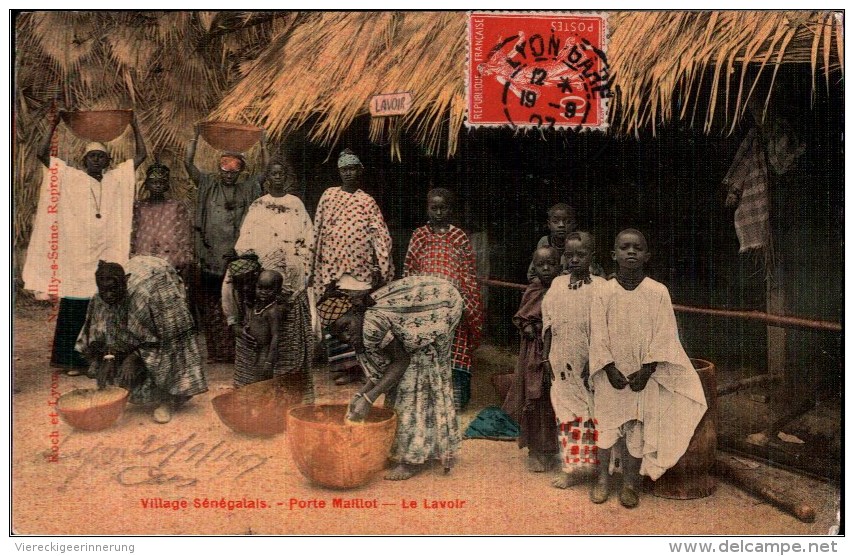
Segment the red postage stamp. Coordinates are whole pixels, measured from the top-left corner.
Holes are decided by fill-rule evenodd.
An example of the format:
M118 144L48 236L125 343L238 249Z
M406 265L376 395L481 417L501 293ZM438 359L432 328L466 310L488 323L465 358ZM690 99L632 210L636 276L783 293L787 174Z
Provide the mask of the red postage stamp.
M604 129L607 125L607 101L610 95L609 70L606 54L607 20L605 14L583 13L512 13L470 12L468 22L467 125L472 126L502 126L540 128Z

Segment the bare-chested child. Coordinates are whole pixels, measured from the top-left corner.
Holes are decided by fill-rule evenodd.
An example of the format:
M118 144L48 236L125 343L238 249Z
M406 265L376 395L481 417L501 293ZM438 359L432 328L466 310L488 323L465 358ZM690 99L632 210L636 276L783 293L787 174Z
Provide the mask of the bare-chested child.
M642 474L657 479L681 458L707 406L700 380L679 340L676 320L668 290L664 285L646 276L643 267L651 256L646 239L638 230L625 229L616 236L612 257L618 265L616 278L594 288L590 318L591 338L589 364L598 433L599 460L596 481L590 493L593 503L604 503L609 497L610 455L616 445L621 451L623 483L619 498L623 507L632 508L638 505Z
M244 332L254 339L255 360L254 365L265 377L272 378L274 369L278 356L279 336L285 309L279 302L279 293L282 289L283 277L278 271L266 270L261 272L257 279L254 303L245 305Z
M554 279L542 302L544 348L543 359L548 362L551 379L550 397L558 424L558 442L561 458L561 470L551 484L558 488L567 488L591 476L598 463L598 453L592 394L590 390L588 361L590 333L590 308L594 289L606 281L598 276L592 276L590 270L595 249L593 236L586 232L570 232L567 237L564 256L570 273Z

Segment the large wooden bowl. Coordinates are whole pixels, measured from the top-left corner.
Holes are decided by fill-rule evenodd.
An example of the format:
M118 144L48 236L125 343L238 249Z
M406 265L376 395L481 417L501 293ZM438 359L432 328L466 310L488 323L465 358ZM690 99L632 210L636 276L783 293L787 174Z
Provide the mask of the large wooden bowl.
M93 388L77 389L62 395L57 402L57 411L64 421L75 429L90 431L96 431L108 428L116 422L122 413L128 400L129 392L123 388L115 386L108 386L100 390Z
M395 436L397 425L397 415L393 410L379 407L372 408L365 421L360 423L345 423L346 405L308 405L292 408L288 414L288 439L292 455L300 471L307 479L321 486L340 489L354 488L365 484L384 468Z
M716 435L718 419L717 410L717 388L715 368L714 364L706 360L692 358L691 361L700 378L707 403L707 410L698 424L685 453L673 467L668 470L654 483L653 494L658 497L676 499L694 499L709 496L716 490L716 481L712 473L716 458L717 437Z
M209 121L200 124L200 133L206 142L217 150L241 152L245 151L259 141L262 135L262 129L252 125L218 121Z
M89 141L108 142L113 140L123 133L127 126L131 123L133 116L133 110L104 110L100 111L78 111L62 112L61 116L66 125L71 129L74 134L81 138Z
M224 424L236 432L252 436L270 436L284 432L286 428L286 415L289 408L302 403L304 380L294 375L283 375L275 378L250 384L224 393L212 399L212 404L217 415Z

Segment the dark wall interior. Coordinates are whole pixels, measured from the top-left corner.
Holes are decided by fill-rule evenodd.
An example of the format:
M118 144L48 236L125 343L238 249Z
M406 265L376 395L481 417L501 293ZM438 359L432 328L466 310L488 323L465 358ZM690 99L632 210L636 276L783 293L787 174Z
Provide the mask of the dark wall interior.
M516 133L506 129L462 130L457 154L453 158L427 157L414 143L404 143L401 162L390 160L388 146L368 142L368 118L357 121L333 149L318 148L299 135L290 138L288 150L302 172L306 205L312 213L323 190L337 182L336 160L339 149L349 146L360 155L367 169L367 189L378 200L394 237L398 274L412 230L426 222L424 203L430 183L452 189L459 195L458 222L471 233L488 236L489 273L494 278L523 283L531 252L545 232L546 209L555 202L568 202L578 210L582 228L593 231L599 243L597 259L609 272L613 267L609 251L616 231L631 226L646 232L654 255L647 272L670 288L673 303L721 308L765 310L764 272L757 256L739 253L731 209L725 207L721 181L753 119L747 115L731 135L716 131L705 135L700 126L679 121L633 138L617 138L597 132ZM786 313L840 322L842 317L843 165L843 113L841 84L832 83L829 95L822 80L812 102L810 67L786 66L779 74L771 107L787 119L808 147L793 169L771 183L772 227L780 271L777 278L786 288ZM720 365L763 370L766 364L766 327L736 320L678 314L683 343L691 356L713 359ZM831 366L841 365L841 340L837 334L792 332L788 353L793 366L818 361ZM518 291L490 288L488 302L488 333L495 342L513 344L518 340L509 320L521 299Z

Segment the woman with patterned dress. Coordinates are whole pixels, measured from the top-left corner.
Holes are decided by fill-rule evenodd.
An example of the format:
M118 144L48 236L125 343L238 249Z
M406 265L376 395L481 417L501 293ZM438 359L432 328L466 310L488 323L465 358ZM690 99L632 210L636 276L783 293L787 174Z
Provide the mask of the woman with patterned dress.
M385 477L390 480L405 480L420 472L430 460L440 460L447 473L460 444L460 429L454 404L451 372L453 333L463 313L464 302L458 290L448 281L439 277L413 276L392 282L368 295L370 285L345 276L339 282L340 289L328 292L318 304L318 315L338 339L353 346L369 378L350 404L347 418L353 421L363 420L380 394L385 394L385 406L395 409L398 416L398 425L390 457L398 463Z
M182 203L174 199L170 199L165 196L170 186L170 169L166 166L156 162L147 168L144 186L150 195L147 199L136 202L134 206L133 227L131 238L131 255L147 255L159 257L169 262L186 281L189 268L193 260L193 245L192 226L189 213Z
M315 245L313 271L313 282L316 298L320 298L328 286L335 283L344 274L377 287L390 281L395 274L391 255L392 243L391 237L378 205L372 197L360 189L364 169L358 157L349 150L344 150L339 157L338 165L342 186L328 188L321 197L315 216ZM357 365L354 351L327 337L327 353L332 372L351 371L343 374L336 379L337 385L354 381L357 375L352 371Z
M458 411L466 410L471 394L471 374L474 350L479 345L484 317L481 292L477 279L475 254L467 235L463 230L449 223L453 212L453 200L451 192L441 187L428 191L427 200L428 224L415 230L410 241L403 269L404 277L415 275L439 276L451 282L462 295L465 306L462 320L455 332L453 352L453 377L455 406Z
M307 282L311 265L314 234L312 222L301 200L289 192L295 190L296 174L287 160L274 159L269 164L265 184L268 193L254 201L246 214L235 248L237 256L256 255L260 269L280 272L284 280L281 293L286 309L279 336L278 357L272 375L293 374L305 375L308 380L314 342ZM273 377L260 374L260 369L253 368L254 352L247 343L247 339L240 331L242 313L230 266L222 287L222 305L228 323L235 332L235 385L239 386Z
M135 256L124 265L100 261L96 273L98 292L89 304L85 322L74 347L90 362L89 376L98 379L99 386L111 381L129 390L131 403L158 403L152 418L159 423L165 423L172 419L172 414L192 396L206 392L208 388L201 364L201 358L194 323L187 306L183 284L172 265L160 258L148 256Z

